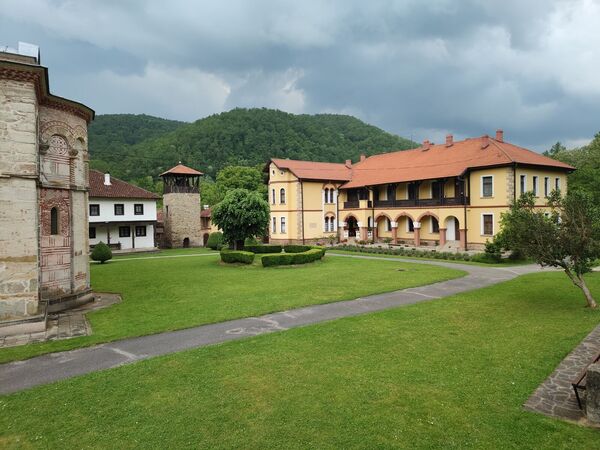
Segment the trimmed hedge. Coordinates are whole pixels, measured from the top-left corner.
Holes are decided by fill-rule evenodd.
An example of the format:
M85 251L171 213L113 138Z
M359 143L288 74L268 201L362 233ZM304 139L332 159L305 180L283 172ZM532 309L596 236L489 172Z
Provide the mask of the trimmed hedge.
M264 254L274 254L282 252L282 245L245 245L243 250L250 252Z
M221 260L226 263L235 263L252 264L255 258L255 254L251 252L245 251L241 251L225 249L222 249L220 253Z
M212 232L214 233L210 233L206 246L206 247L210 248L214 250L219 250L222 248L223 244L223 236L222 232Z
M307 245L296 245L291 244L287 245L283 245L285 246L283 248L286 253L300 253L308 251L314 248L313 246Z
M325 248L319 247L309 247L309 250L299 253L286 253L274 255L266 255L261 258L263 267L269 267L283 265L296 265L310 263L322 259L325 254Z

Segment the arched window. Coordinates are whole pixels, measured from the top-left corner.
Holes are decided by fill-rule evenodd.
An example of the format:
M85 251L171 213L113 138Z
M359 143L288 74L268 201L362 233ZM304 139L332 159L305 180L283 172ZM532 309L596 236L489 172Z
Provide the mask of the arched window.
M330 197L329 201L330 203L334 203L334 194L335 190L334 189L330 189Z
M407 219L407 231L410 232L414 232L414 225L413 221L409 216Z
M50 212L50 234L53 235L58 235L59 233L58 211L57 207L53 207Z
M280 228L280 232L282 233L286 233L286 219L285 217L281 217Z
M324 203L330 203L329 196L329 190L330 189L326 188L324 190Z
M286 189L282 188L280 190L280 204L285 204L286 202L286 197L285 199L286 193L285 195L285 190Z
M388 218L386 218L386 231L392 231L391 220Z
M276 202L276 193L275 189L272 189L272 204L275 204Z
M327 232L329 231L329 225L330 221L329 217L325 217L324 222L324 231Z

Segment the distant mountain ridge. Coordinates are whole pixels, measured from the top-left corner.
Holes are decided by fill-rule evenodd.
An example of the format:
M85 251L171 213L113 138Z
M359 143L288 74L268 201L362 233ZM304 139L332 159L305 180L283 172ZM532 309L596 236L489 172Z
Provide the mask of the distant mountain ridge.
M99 115L89 128L89 145L92 168L107 171L124 180L133 181L149 176L154 177L181 161L185 164L202 171L213 178L219 170L228 165L254 166L265 163L270 157L336 162L342 162L347 159L357 160L362 152L368 155L396 150L415 148L418 144L402 137L391 134L351 116L334 114L298 115L270 109L237 109L210 116L191 123L178 122L145 115Z

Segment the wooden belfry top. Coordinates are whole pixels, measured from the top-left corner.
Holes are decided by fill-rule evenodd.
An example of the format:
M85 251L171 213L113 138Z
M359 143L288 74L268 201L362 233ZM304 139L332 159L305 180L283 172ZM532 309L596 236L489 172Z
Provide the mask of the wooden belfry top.
M199 176L204 175L203 173L194 169L188 167L180 163L172 168L160 174L161 177L168 175L176 175Z

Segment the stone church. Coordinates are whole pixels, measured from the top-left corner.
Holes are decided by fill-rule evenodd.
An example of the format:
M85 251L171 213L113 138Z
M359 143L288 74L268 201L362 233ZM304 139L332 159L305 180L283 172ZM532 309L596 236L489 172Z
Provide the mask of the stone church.
M0 51L0 335L25 328L32 331L45 326L45 313L63 309L92 300L89 276L87 222L88 200L88 153L87 126L94 117L94 111L82 104L51 94L49 88L48 69L40 65L39 56L19 50Z

